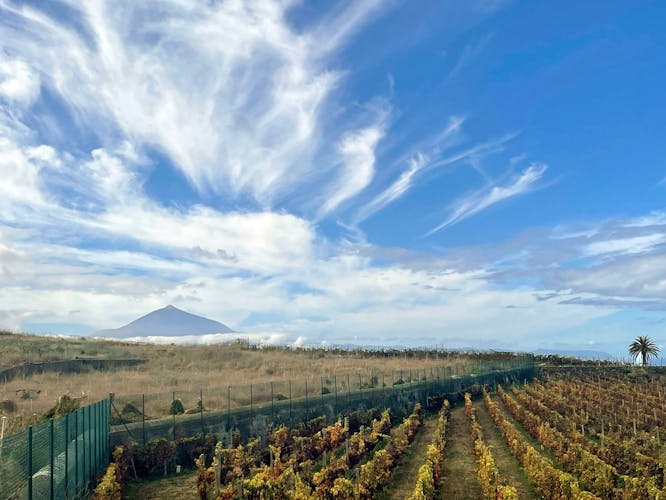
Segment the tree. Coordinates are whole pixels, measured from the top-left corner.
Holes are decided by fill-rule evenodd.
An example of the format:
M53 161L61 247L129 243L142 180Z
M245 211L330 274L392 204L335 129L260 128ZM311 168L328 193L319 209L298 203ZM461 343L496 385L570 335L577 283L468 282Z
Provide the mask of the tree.
M641 355L642 366L646 366L650 357L657 357L660 351L660 349L654 341L647 336L639 336L629 345L629 353L635 360Z

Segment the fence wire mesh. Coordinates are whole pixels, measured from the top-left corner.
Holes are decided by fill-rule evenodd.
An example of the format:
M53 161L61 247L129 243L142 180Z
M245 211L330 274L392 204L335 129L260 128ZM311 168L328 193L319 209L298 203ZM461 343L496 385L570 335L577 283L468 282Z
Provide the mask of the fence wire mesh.
M20 499L52 499L79 498L83 496L97 473L107 466L109 460L110 400L106 399L74 411L62 417L48 420L5 438L0 443L0 498L9 500Z
M514 380L531 379L535 370L532 357L478 362L463 366L448 366L390 372L360 373L307 378L238 386L217 387L198 390L181 390L149 395L115 396L113 402L111 444L115 445L132 441L144 446L151 439L162 438L170 440L202 434L213 433L223 440L233 428L244 438L265 435L269 429L281 424L293 426L319 416L332 420L344 414L360 409L389 408L398 415L409 409L418 401L427 403L429 399L457 393L476 385L504 383Z

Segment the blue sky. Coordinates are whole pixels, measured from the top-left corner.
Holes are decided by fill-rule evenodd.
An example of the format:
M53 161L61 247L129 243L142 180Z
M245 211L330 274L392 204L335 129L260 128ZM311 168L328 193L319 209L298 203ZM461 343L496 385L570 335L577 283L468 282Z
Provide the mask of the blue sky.
M633 336L645 333L666 344L666 128L664 119L666 78L666 4L656 1L525 2L506 0L443 1L273 2L269 1L25 2L0 0L0 326L16 330L82 334L120 325L168 303L224 322L238 330L286 342L469 346L508 349L594 349L621 355Z

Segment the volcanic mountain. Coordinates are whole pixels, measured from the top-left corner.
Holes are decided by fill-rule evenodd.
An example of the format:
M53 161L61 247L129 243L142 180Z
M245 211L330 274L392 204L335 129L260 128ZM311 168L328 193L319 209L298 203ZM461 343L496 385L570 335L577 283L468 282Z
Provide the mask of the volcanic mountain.
M234 331L222 323L189 313L170 305L161 309L156 310L145 315L120 328L102 330L95 332L94 336L101 337L123 338L156 336L169 337L226 333L234 333Z

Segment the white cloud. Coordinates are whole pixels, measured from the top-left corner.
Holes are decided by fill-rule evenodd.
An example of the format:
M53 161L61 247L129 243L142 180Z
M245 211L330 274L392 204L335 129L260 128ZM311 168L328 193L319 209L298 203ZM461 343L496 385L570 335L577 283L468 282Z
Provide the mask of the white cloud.
M285 19L292 4L264 0L250 3L239 1L185 3L173 0L152 0L148 2L69 2L73 17L84 27L78 32L69 23L54 19L39 9L2 2L0 8L3 16L20 18L20 23L0 23L0 40L9 50L20 53L26 62L12 61L0 65L12 77L4 80L2 92L25 101L33 100L40 84L37 74L46 75L42 84L62 99L77 120L85 127L103 136L115 130L138 145L160 148L200 192L233 196L249 194L263 206L269 206L275 198L293 193L302 179L339 173L351 192L371 179L366 162L362 165L365 174L351 175L346 162L332 172L311 160L315 152L324 153L346 131L344 123L326 127L336 135L323 137L321 112L343 73L332 68L329 59L379 9L378 1L363 1L333 12L308 31L296 31ZM361 151L360 140L370 145L378 131L369 129L343 139L343 156L371 155L372 151Z
M579 270L575 272L568 271L563 273L562 283L572 289L597 294L606 298L621 298L626 301L645 299L653 299L658 301L663 309L663 302L666 297L666 255L650 255L646 256L635 256L605 265Z
M331 343L358 342L369 344L445 344L449 346L488 345L489 339L502 337L506 348L519 349L534 345L555 332L611 313L614 309L562 303L569 295L559 294L548 300L537 300L532 288L498 289L491 282L492 276L481 269L464 272L434 264L417 270L399 264L375 265L367 257L346 253L338 247L332 255L315 255L303 266L283 267L281 274L258 270L251 274L234 272L226 263L215 263L204 257L188 260L176 260L152 255L147 251L124 252L95 249L85 250L20 241L26 236L17 230L5 231L0 236L0 278L5 285L0 289L1 324L16 328L28 322L84 323L98 328L118 326L171 302L188 310L214 318L254 335L261 342L288 341L306 337L313 343L324 339ZM253 313L271 318L260 323L250 319ZM225 339L210 337L195 341L220 341ZM199 227L195 230L205 233L208 227ZM192 220L189 225L198 226L199 222ZM158 343L167 339L151 339Z
M411 187L413 178L423 167L428 162L423 155L418 155L410 160L408 168L402 172L398 179L382 192L361 208L355 217L356 223L361 222L405 194Z
M259 345L271 345L280 344L285 342L285 335L281 333L227 333L225 334L214 334L198 335L176 336L153 336L124 338L123 341L145 343L151 343L161 345L167 345L172 343L186 345L205 345L230 343L239 340L246 340Z
M22 148L11 140L9 136L0 136L0 208L8 219L16 218L10 214L15 211L15 203L29 204L37 209L46 204L39 185L39 175L43 165L39 163L39 158L34 153L41 150L32 150Z
M424 145L425 152L419 150L407 159L408 166L393 183L358 210L354 217L354 224L358 224L401 197L411 189L414 177L421 171L434 166L443 166L451 163L441 158L442 153L451 145L452 141L458 134L465 119L459 116L452 116L445 129ZM460 159L456 154L454 162Z
M355 196L368 186L374 177L375 157L374 151L378 143L383 136L383 130L378 126L372 126L347 135L339 145L339 152L344 168L344 172L333 186L320 211L320 217L334 210L345 201Z
M3 59L0 96L8 107L0 107L0 326L20 327L35 321L86 324L97 328L114 327L170 303L248 331L262 341L335 342L354 337L380 342L435 343L463 335L481 339L502 334L517 348L552 332L608 313L608 309L536 300L532 288L497 289L491 273L481 264L465 270L430 260L412 267L393 261L379 265L352 245L324 240L307 216L292 213L274 201L294 196L307 186L307 196L322 203L313 211L329 215L357 201L359 222L408 193L421 173L465 160L474 161L501 151L516 133L447 153L458 142L463 117L452 117L443 132L412 147L383 172L376 151L388 132L388 104L328 107L346 73L336 66L335 53L385 5L375 0L336 6L312 26L295 28L286 21L293 2L187 2L168 0L142 2L67 2L71 20L56 20L37 7L0 1L0 53L20 54L20 59ZM40 98L41 89L46 89L89 136L79 144L74 136L66 149L59 149L22 123L22 111ZM153 149L165 154L201 194L197 203L168 206L147 195ZM462 201L447 224L453 224L505 199L531 190L547 168L535 163L513 180L489 187ZM365 206L358 198L381 173L388 184ZM244 203L249 196L259 203Z
M450 225L455 224L478 213L487 208L506 199L526 193L534 189L535 185L542 177L547 169L547 165L533 163L518 176L512 180L509 184L503 186L499 185L494 185L476 192L458 201L450 216L440 224L428 232L426 236L431 235Z
M475 43L465 45L457 61L448 74L449 79L457 77L463 69L467 66L483 52L493 37L493 33L490 33L485 35Z
M650 252L657 246L664 244L666 241L666 234L660 233L659 233L620 239L612 239L594 242L587 245L582 249L584 255L593 256L608 254L638 254Z
M292 344L293 347L301 347L306 344L305 343L307 339L306 337L302 336L298 336L294 342Z
M661 225L666 225L666 212L660 211L654 211L647 215L633 218L626 222L625 225L627 227L645 227Z
M26 107L34 102L38 98L40 91L40 77L26 62L19 59L12 59L6 56L0 48L0 98L4 98L15 102L24 107Z

